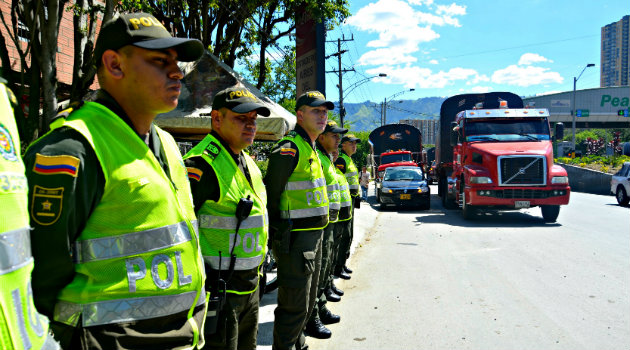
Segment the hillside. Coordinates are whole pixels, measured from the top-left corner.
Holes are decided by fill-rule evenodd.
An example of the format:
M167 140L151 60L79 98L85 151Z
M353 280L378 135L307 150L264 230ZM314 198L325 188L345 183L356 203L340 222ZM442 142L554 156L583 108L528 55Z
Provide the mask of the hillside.
M387 116L387 123L397 123L402 119L428 119L439 118L440 105L446 99L442 97L428 97L414 100L397 100L392 103L388 103ZM362 131L369 131L379 126L381 122L381 103L377 103L369 101L361 103L344 103L346 111L346 115L344 119L344 124L355 132ZM335 106L338 107L338 101L335 101ZM339 113L338 109L335 109L335 113Z

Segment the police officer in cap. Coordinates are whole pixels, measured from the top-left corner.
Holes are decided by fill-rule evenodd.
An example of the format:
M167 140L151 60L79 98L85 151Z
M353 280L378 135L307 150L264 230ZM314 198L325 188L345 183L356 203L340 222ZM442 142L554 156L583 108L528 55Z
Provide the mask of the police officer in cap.
M94 101L64 112L50 125L53 129L30 146L25 155L29 192L34 262L33 287L36 307L49 318L56 338L64 349L155 349L200 348L204 345L202 332L206 307L204 285L203 261L199 249L197 226L187 174L177 144L171 136L152 123L157 114L170 111L177 106L183 74L177 65L178 61L194 61L204 53L203 44L197 40L173 38L156 18L144 12L117 16L102 26L94 51L100 88Z
M351 157L357 151L357 143L362 141L353 134L346 134L341 141L341 151L335 163L336 167L344 174L348 182L350 191L353 201L353 210L356 204L360 203L359 188L359 176L358 169ZM335 276L345 279L351 279L349 274L353 271L346 266L346 261L350 254L350 249L353 237L354 223L354 219L351 219L348 224L349 226L342 240L340 251L336 267L338 271L334 271Z
M253 143L256 132L257 116L269 116L270 112L246 87L238 86L220 91L214 96L212 108L212 132L184 156L187 167L196 212L199 222L201 248L205 263L207 277L206 289L211 291L211 301L205 329L206 335L206 345L214 349L256 349L259 307L259 270L266 252L268 223L266 203L266 193L260 170L244 149ZM251 201L253 207L247 218L239 226L235 214L242 199Z
M271 236L273 237L272 249L276 258L278 275L278 304L275 312L273 349L303 349L306 345L302 332L315 303L321 262L321 244L323 229L328 223L328 205L326 183L321 163L315 148L315 140L326 126L328 111L334 109L334 104L326 99L319 91L308 91L300 96L296 102L297 125L294 130L276 144L271 151L265 182L267 189Z
M33 260L31 255L29 217L27 207L28 197L27 192L28 188L21 156L21 146L12 108L18 104L15 96L5 85L4 79L0 78L0 146L0 171L4 185L0 187L0 287L0 330L0 349L13 350L21 349L46 350L60 349L49 332L49 320L32 308L31 272L33 268Z
M322 166L327 185L329 208L329 221L324 231L322 242L322 256L317 296L317 300L306 327L306 334L313 337L321 339L331 338L332 333L324 324L332 324L340 321L340 316L333 314L326 306L327 301L336 302L340 301L341 296L343 292L337 289L340 294L336 294L331 288L332 278L331 269L334 255L333 253L336 224L340 208L340 201L339 184L336 175L335 168L331 159L330 152L338 148L340 140L340 134L346 133L349 130L338 127L335 121L329 119L323 133L318 136L316 143L317 150Z

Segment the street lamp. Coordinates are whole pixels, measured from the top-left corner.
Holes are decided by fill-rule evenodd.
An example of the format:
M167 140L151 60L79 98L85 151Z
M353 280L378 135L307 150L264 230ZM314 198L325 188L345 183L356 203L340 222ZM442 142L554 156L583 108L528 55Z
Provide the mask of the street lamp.
M339 106L340 122L342 129L344 124L345 109L343 105L343 100L344 96L346 96L351 92L357 87L367 82L373 78L378 77L387 77L387 74L383 73L379 73L378 75L367 77L356 82L349 86L347 90L343 91L341 85L336 85L339 88L340 94Z
M381 121L381 125L385 125L386 123L387 104L388 104L387 100L390 99L390 103L393 98L394 98L403 94L407 92L414 91L416 89L412 88L410 89L401 91L394 94L386 98L385 99L382 105L382 111L381 115L382 115Z
M573 83L572 116L572 149L574 153L576 149L576 141L575 137L576 131L576 113L577 115L576 108L576 85L577 81L581 76L586 69L587 68L596 66L594 65L596 64L588 63L583 69L579 75L573 79Z

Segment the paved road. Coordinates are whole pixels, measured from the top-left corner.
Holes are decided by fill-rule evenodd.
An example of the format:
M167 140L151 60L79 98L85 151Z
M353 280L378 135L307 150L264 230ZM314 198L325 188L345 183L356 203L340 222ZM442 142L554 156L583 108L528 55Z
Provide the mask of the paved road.
M357 245L350 262L355 272L351 280L335 282L346 294L340 303L329 303L331 311L342 315L341 323L329 326L334 335L330 340L306 339L312 349L630 349L630 209L617 206L614 197L572 193L570 204L562 208L557 224L544 224L538 208L519 211L489 213L472 222L463 220L458 210L443 210L436 195L430 211L394 210L380 211L366 204L356 213L359 220ZM258 349L270 349L275 294L263 298Z

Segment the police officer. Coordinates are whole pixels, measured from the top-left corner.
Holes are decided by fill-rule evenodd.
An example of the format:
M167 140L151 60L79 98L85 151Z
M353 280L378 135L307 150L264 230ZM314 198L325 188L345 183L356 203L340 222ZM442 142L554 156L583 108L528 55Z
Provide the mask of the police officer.
M358 170L351 157L357 151L357 144L361 140L352 134L346 134L341 141L341 151L338 158L335 162L336 167L344 174L348 182L353 204L353 211L356 203L360 202L359 191L359 185ZM338 271L334 271L335 275L343 279L351 279L349 274L353 271L346 266L346 261L350 254L350 249L353 237L354 219L349 220L349 227L341 241L341 251L339 255L336 267Z
M345 176L339 169L335 167L336 174L339 185L340 199L340 209L338 215L338 220L335 229L335 238L333 250L334 254L332 258L333 263L331 269L333 276L341 270L346 259L339 256L346 256L346 250L345 245L348 245L348 240L344 237L350 237L351 224L353 217L352 197L351 196L348 182ZM331 291L338 295L342 295L345 293L336 287L333 283L332 277L329 286ZM339 157L339 150L335 149L331 153L333 163L336 162Z
M266 204L266 193L259 168L244 149L253 143L256 132L256 120L258 115L269 116L270 112L250 91L243 87L234 87L218 92L213 99L212 112L212 132L184 156L192 191L195 209L199 222L201 248L206 268L206 289L219 298L211 298L205 330L206 334L206 345L214 349L256 349L259 307L259 269L266 253L268 222ZM237 227L236 213L239 202L244 203L251 200L252 208L248 216L239 226L239 231L235 234Z
M5 85L6 81L0 77L0 220L0 330L0 349L10 350L27 349L60 349L48 331L49 327L48 319L33 309L31 282L31 274L33 263L30 246L27 185L21 154L21 145L13 113L13 107L17 102L14 95Z
M172 37L156 18L146 13L122 14L103 24L95 48L98 81L101 87L94 102L85 102L81 107L66 111L52 124L53 129L29 147L25 156L26 172L29 184L29 207L33 227L32 242L35 264L33 286L36 306L49 318L56 338L65 349L165 349L202 347L204 314L206 310L203 265L198 243L197 226L187 174L177 144L171 136L151 123L157 114L170 111L177 106L182 76L177 61L194 61L202 55L203 47L200 41Z
M315 302L321 261L321 244L323 229L328 223L328 207L326 183L319 158L315 149L315 140L326 126L328 111L334 109L334 104L326 99L319 91L308 91L300 96L296 102L297 125L294 130L276 144L271 151L265 182L267 188L270 229L273 238L272 247L277 262L278 296L278 304L275 312L273 350L305 348L304 337L302 333Z
M334 166L331 159L330 152L338 148L340 140L340 134L346 133L349 130L338 127L336 121L330 120L327 123L323 133L319 135L316 142L317 152L323 168L324 175L326 180L329 204L329 221L324 231L322 242L322 256L316 303L306 326L306 334L313 337L321 339L331 338L332 333L324 324L332 324L340 321L340 316L333 314L326 306L327 301L337 302L340 301L340 295L335 293L330 286L332 278L331 272L335 231L340 205L339 185ZM342 293L341 290L336 290Z

